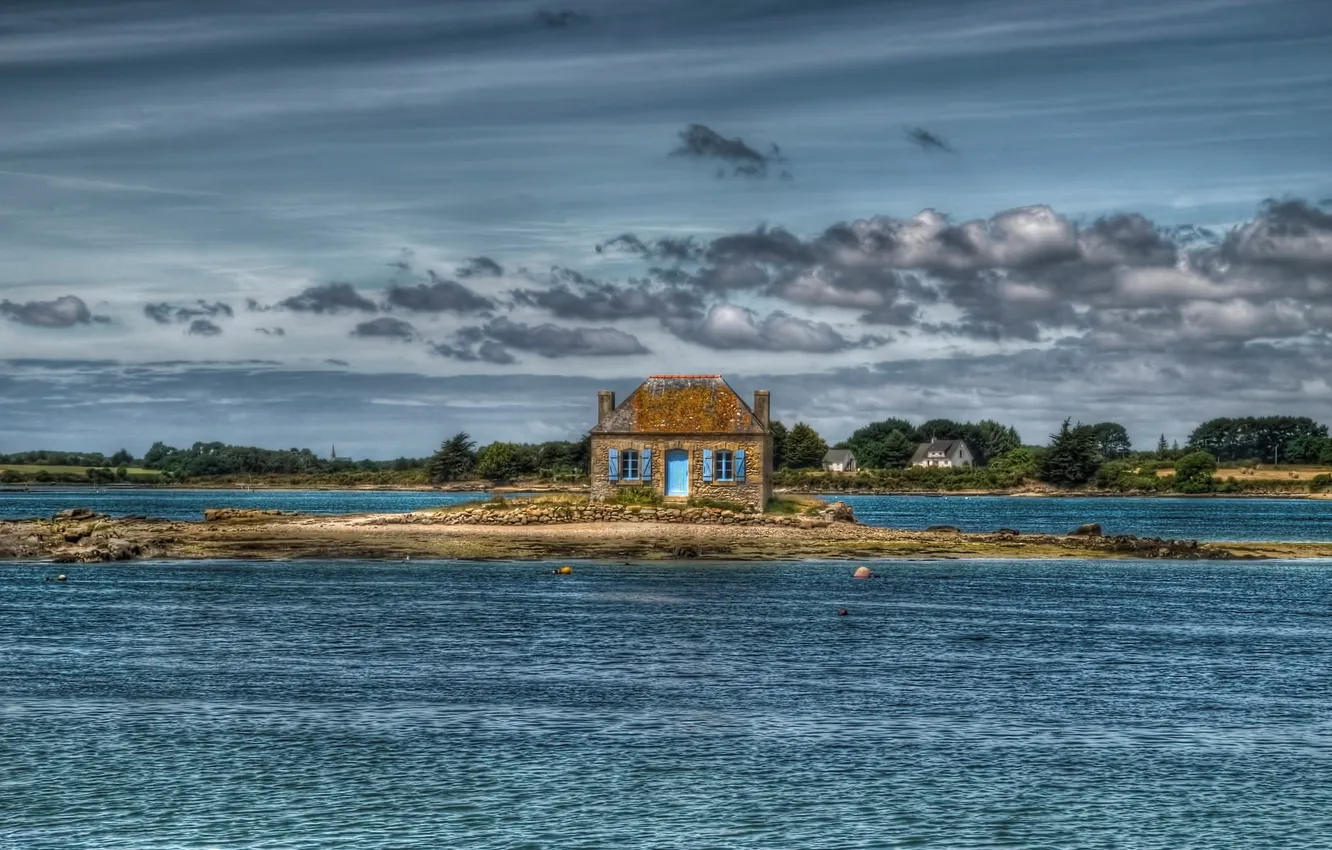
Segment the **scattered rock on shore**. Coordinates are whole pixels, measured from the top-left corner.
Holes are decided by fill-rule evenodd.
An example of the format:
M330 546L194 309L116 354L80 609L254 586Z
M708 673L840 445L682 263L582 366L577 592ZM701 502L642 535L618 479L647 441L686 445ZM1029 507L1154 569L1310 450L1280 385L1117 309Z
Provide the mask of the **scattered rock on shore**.
M1103 534L1101 525L1098 523L1087 523L1069 532L1069 536L1076 536L1099 537Z

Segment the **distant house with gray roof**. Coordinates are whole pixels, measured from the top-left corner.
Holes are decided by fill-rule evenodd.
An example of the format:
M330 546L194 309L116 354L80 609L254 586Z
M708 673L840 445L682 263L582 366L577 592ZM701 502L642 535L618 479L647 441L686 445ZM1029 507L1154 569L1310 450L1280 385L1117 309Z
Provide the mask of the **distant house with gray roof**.
M936 440L919 444L910 461L910 466L941 467L951 467L958 468L984 465L980 453L964 440L958 439Z
M823 458L822 467L825 472L841 473L846 472L854 472L858 470L856 459L852 451L848 449L829 449Z

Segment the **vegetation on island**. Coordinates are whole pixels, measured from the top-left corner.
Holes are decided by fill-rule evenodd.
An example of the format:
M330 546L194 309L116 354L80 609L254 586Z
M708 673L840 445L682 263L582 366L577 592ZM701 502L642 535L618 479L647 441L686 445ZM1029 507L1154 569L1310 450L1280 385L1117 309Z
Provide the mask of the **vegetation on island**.
M1154 451L1134 451L1128 430L1116 422L1081 424L1066 419L1044 445L1024 444L1015 428L990 419L974 423L935 418L917 425L897 417L863 425L833 447L850 449L857 459L857 472L824 473L821 466L829 444L809 423L770 422L774 445L775 485L786 489L835 492L992 492L1036 488L1115 493L1287 493L1332 491L1332 472L1293 465L1332 464L1332 442L1326 426L1306 417L1268 416L1211 419L1195 427L1183 447L1160 436ZM32 483L237 485L310 487L397 486L585 485L590 458L590 439L536 443L496 442L484 444L462 431L444 440L430 457L359 461L296 448L277 450L209 442L178 449L158 441L139 459L124 448L110 455L93 452L32 451L0 456L0 485ZM918 445L934 439L963 439L979 454L981 465L961 469L908 466ZM647 487L621 487L617 496L625 505L658 503L660 497Z

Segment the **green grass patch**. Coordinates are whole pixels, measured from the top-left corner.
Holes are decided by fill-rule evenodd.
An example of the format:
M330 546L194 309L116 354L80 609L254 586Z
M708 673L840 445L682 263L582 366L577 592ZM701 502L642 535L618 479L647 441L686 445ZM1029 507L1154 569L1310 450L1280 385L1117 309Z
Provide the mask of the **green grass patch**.
M663 496L650 486L632 485L619 487L612 498L606 501L611 504L623 506L656 506L663 503Z
M828 505L824 501L810 497L806 497L795 495L782 495L770 499L765 508L765 513L781 515L806 515L815 513Z

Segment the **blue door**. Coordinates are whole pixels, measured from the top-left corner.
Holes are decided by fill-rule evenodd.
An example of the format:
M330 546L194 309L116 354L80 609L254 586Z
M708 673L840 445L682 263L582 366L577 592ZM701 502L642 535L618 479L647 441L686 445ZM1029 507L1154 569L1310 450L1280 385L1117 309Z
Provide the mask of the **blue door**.
M665 491L667 496L687 496L689 479L688 472L688 451L676 449L666 451L666 487Z

